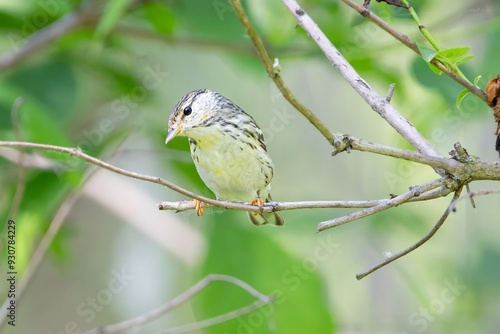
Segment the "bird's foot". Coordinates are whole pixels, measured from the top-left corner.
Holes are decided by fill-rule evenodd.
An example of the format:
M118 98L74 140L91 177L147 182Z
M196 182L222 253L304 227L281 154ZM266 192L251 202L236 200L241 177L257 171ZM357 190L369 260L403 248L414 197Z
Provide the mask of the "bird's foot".
M255 205L256 203L258 207L262 209L264 204L263 200L259 198L255 198L257 199L254 199L250 201L250 205ZM251 213L255 216L259 213L257 212L253 212Z
M204 212L204 210L202 206L203 202L199 201L201 200L193 199L194 205L195 210L198 216L202 216Z

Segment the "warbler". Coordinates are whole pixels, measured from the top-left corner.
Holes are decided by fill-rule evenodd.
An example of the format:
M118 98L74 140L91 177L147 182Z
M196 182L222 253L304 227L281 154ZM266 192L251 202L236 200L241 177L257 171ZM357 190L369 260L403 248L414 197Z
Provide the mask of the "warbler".
M233 102L216 92L208 89L200 89L189 93L180 99L173 109L169 118L166 144L177 136L188 137L191 155L198 173L208 188L213 191L218 200L242 201L257 204L262 207L264 202L271 201L270 188L274 166L266 148L262 131L257 125L253 118ZM279 226L284 225L283 216L278 212L262 213L248 212L249 220L256 225L269 224ZM198 215L203 215L203 209L200 202L195 200L195 207Z

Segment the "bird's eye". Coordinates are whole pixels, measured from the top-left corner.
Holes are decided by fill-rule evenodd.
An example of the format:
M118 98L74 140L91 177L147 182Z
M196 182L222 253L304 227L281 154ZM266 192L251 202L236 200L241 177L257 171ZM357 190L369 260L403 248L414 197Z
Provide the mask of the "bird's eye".
M192 112L192 108L190 106L186 106L183 111L183 114L186 116L190 115Z

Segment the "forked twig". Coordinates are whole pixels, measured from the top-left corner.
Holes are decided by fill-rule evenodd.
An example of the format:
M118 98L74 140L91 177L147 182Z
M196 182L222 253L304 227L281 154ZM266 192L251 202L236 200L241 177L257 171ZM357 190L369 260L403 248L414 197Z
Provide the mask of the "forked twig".
M265 295L261 293L247 283L235 277L221 274L209 274L186 291L168 302L146 313L119 323L95 328L88 331L82 334L96 334L111 333L128 329L142 325L164 315L175 308L191 299L211 283L217 281L227 282L235 285L246 291L257 299L257 301L245 307L239 309L204 321L175 328L163 333L183 333L189 331L203 328L214 325L221 322L226 321L253 311L263 306L272 302L273 298Z
M480 190L478 191L470 191L461 197L457 199L450 204L450 210L454 212L456 212L456 205L458 202L468 198L472 199L476 196L486 195L493 194L500 194L500 190Z
M421 246L434 236L435 234L443 224L449 215L451 211L451 206L459 197L462 190L461 186L455 193L449 206L448 206L443 214L436 223L428 234L427 234L421 239L419 241L408 248L398 253L391 256L381 263L362 273L356 275L356 279L360 280L370 274L392 262L410 253L415 250Z
M366 102L371 108L387 121L388 124L393 128L417 150L422 153L427 155L440 157L442 156L418 130L393 107L384 97L377 94L361 76L356 71L352 66L341 54L328 38L306 12L298 4L295 0L281 0L290 12L296 19L298 23L307 33L323 52L330 62L338 69L340 73L351 86Z
M337 218L329 221L321 222L318 226L317 231L321 232L327 229L348 223L377 213L407 202L411 199L419 197L421 194L443 185L447 182L447 178L440 178L419 186L412 187L408 192L404 193L376 206Z

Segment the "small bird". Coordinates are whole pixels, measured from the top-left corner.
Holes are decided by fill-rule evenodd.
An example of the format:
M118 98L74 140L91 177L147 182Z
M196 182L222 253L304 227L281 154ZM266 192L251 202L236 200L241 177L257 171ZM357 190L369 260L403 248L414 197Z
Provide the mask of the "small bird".
M224 200L248 202L262 206L264 202L271 202L270 189L270 183L273 176L273 163L267 152L262 131L257 125L252 117L231 101L218 93L207 89L199 89L185 95L176 105L170 115L166 140L166 144L176 136L188 137L192 159L199 174L204 183L214 192L218 200ZM283 216L278 212L262 213L248 212L249 220L256 225L268 224L278 226L284 225ZM203 215L203 209L200 202L195 199L195 207L198 215Z

